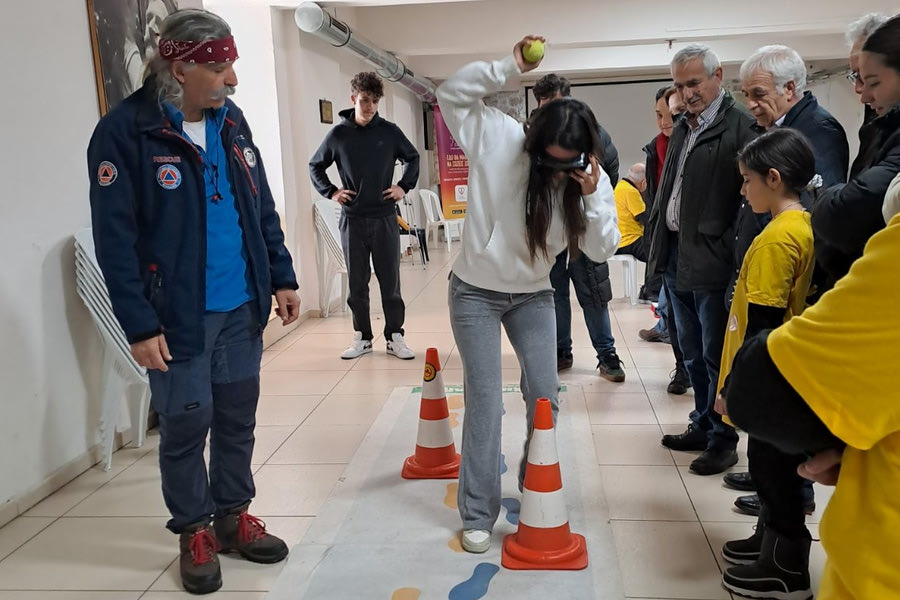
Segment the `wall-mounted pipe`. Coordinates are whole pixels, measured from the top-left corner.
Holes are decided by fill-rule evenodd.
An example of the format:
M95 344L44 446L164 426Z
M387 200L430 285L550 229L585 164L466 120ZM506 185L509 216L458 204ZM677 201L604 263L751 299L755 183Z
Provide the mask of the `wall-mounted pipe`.
M377 68L379 75L402 86L412 92L424 102L431 103L436 102L434 84L428 80L415 77L400 59L391 53L379 48L365 38L353 32L348 25L332 16L314 2L304 2L295 9L295 22L302 31L316 35L325 40L335 47L345 47L353 52Z

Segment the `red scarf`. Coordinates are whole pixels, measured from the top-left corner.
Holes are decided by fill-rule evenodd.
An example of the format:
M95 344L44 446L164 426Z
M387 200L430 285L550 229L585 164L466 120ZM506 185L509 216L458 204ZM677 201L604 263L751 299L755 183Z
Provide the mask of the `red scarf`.
M655 180L658 187L661 183L661 176L666 155L669 143L669 138L662 133L657 136L656 143L657 162L656 166Z

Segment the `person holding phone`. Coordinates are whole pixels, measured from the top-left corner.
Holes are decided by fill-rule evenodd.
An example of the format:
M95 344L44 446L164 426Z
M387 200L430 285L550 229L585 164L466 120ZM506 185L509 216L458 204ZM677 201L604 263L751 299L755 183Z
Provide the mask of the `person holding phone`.
M485 105L483 98L504 88L507 81L539 66L523 59L522 47L542 37L528 36L515 45L513 54L500 61L470 63L447 80L436 93L447 127L469 159L469 176L466 235L450 276L448 299L453 332L463 364L465 411L459 479L458 506L463 523L462 548L478 554L490 549L492 529L501 509L500 455L502 403L501 324L515 350L521 367L521 384L530 430L537 398L549 398L555 419L558 408L558 380L555 362L556 322L553 293L549 275L558 254L568 247L587 254L593 261L604 262L614 254L620 239L610 178L599 166L600 144L597 121L585 103L564 97L539 108L524 126L499 110ZM521 489L528 442L518 471Z

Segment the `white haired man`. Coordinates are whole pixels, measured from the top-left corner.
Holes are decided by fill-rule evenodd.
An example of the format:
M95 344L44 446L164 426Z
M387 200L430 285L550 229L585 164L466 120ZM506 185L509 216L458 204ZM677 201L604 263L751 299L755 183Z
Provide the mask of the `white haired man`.
M180 537L180 570L184 589L195 594L212 593L223 585L217 552L236 552L252 562L275 563L289 554L284 541L267 533L264 524L246 511L256 493L250 465L254 444L255 415L259 394L262 331L268 321L273 294L284 325L297 320L300 306L296 278L257 147L239 108L227 98L238 82L232 65L238 56L229 25L216 15L202 10L182 10L169 15L162 24L157 52L150 59L143 87L120 103L98 123L88 149L93 230L97 253L115 314L126 335L136 362L148 369L153 407L159 415L159 459L163 496L171 516L166 526ZM203 456L207 433L210 437L209 470Z
M740 70L741 89L746 99L748 108L754 116L761 131L777 127L790 127L804 134L814 151L817 171L826 187L846 183L849 158L849 147L846 135L840 123L821 105L810 91L806 90L807 73L804 61L796 51L784 45L770 45L759 48L743 63ZM736 224L735 259L736 272L730 289L733 289L744 255L755 237L771 219L770 214L755 214L745 200L741 207ZM755 491L754 483L748 472L727 473L723 479L727 486L744 491ZM756 516L761 511L758 495L737 497L735 504L738 510ZM811 484L804 489L805 507L808 513L815 509ZM802 198L808 207L810 198Z
M651 212L649 271L664 274L664 284L675 315L679 340L694 391L695 409L690 415L690 424L682 434L662 436L662 444L671 450L704 452L691 463L691 472L702 475L721 473L736 463L737 433L713 410L727 316L725 295L733 270L734 222L741 200L740 190L742 181L737 165L737 152L755 136L752 117L736 104L733 97L722 87L722 69L719 59L708 46L693 43L677 52L671 64L674 83L686 106L686 116L676 124L671 137L656 201Z

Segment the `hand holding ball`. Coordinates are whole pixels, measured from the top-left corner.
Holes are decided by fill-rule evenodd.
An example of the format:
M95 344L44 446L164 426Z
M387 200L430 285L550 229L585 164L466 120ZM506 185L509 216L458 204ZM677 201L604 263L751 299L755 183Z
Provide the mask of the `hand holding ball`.
M539 40L534 40L523 48L522 55L525 60L530 63L537 63L544 57L544 43Z

